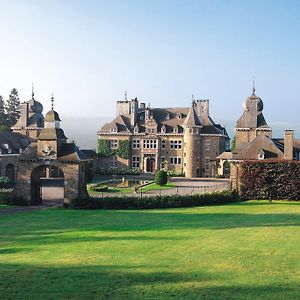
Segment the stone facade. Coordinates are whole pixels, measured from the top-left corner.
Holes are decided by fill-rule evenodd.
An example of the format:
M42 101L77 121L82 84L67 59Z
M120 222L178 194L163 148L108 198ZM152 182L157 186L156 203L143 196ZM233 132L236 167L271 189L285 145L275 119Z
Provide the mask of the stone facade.
M127 161L115 155L108 158L103 158L102 162L104 167L120 167L139 168L143 172L153 173L159 169L169 170L178 173L184 173L188 177L211 177L215 175L215 165L216 157L228 148L230 140L226 131L221 125L214 123L209 114L209 100L198 100L193 102L191 108L154 108L146 107L145 103L141 103L135 98L130 101L124 100L117 102L117 116L113 121L104 125L98 133L98 140L109 140L111 150L117 150L120 140L125 140L129 141L131 146L130 157Z

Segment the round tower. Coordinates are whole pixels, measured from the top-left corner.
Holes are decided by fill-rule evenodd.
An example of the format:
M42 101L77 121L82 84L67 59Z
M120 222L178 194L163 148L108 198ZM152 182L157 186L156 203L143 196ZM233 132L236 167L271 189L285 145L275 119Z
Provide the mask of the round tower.
M199 176L200 164L200 158L201 138L200 134L202 125L195 111L194 107L194 103L190 110L183 124L184 130L183 165L183 169L185 176L191 178Z

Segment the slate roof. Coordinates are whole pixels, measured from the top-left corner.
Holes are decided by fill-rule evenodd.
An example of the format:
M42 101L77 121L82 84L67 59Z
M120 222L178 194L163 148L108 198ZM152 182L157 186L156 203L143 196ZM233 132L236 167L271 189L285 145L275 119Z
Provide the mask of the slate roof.
M8 132L0 132L0 146L1 154L18 154L20 153L20 149L25 150L28 146L32 140L32 139L29 138L21 134L10 131L6 131Z
M195 111L194 107L192 106L188 114L183 123L183 126L187 127L191 127L200 126L202 125L200 120Z
M46 122L61 121L61 120L58 113L52 109L51 111L50 109L49 113L48 111L45 117L45 120Z
M183 107L179 108L151 108L150 111L151 118L156 122L157 126L158 133L161 133L161 128L165 125L165 133L173 133L175 127L178 133L183 133L183 128L185 120L189 124L196 124L196 126L202 126L201 132L207 134L223 134L227 135L226 129L219 124L215 124L211 117L198 117L193 108L194 113L190 112L191 108L187 107ZM131 115L129 114L117 116L113 121L104 125L97 134L107 134L112 133L115 128L117 128L117 132L123 134L129 134L134 132L134 128L131 124L130 119ZM145 108L139 108L136 120L136 124L139 129L139 133L145 133L146 128L145 119ZM190 116L188 118L189 112Z
M43 128L40 133L38 137L39 140L48 140L63 139L67 139L67 138L64 133L63 129L59 128Z
M88 160L89 158L81 151L79 149L75 144L76 143L63 143L61 147L60 152L57 159L61 161L73 161Z

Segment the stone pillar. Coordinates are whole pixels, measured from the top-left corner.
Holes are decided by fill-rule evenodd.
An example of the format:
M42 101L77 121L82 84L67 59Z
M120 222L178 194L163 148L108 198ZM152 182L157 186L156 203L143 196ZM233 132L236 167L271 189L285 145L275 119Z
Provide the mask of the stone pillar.
M294 131L292 130L285 130L284 139L284 159L287 160L293 160L293 141Z

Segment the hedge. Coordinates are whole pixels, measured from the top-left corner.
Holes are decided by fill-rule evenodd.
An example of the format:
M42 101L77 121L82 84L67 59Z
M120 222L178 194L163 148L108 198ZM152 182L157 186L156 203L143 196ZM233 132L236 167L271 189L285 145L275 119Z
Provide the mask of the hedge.
M100 175L140 175L141 173L140 169L136 168L128 169L130 168L118 168L111 167L107 168L98 168L95 172L95 174Z
M224 191L222 192L217 192L205 194L183 195L157 196L150 197L146 197L142 198L133 196L127 197L115 197L93 198L88 197L84 198L76 198L71 201L69 207L73 209L143 209L166 208L191 207L196 206L211 205L215 205L222 204L239 201L239 197L237 193L230 191Z
M158 186L163 186L167 184L168 180L168 177L167 172L166 172L162 170L158 170L155 174L155 184L160 185Z
M241 168L240 185L240 194L243 200L256 199L279 199L300 200L300 163L296 161L247 161L242 163Z
M17 205L22 206L27 205L26 201L21 197L14 196L13 193L13 189L0 189L0 204L7 205Z

